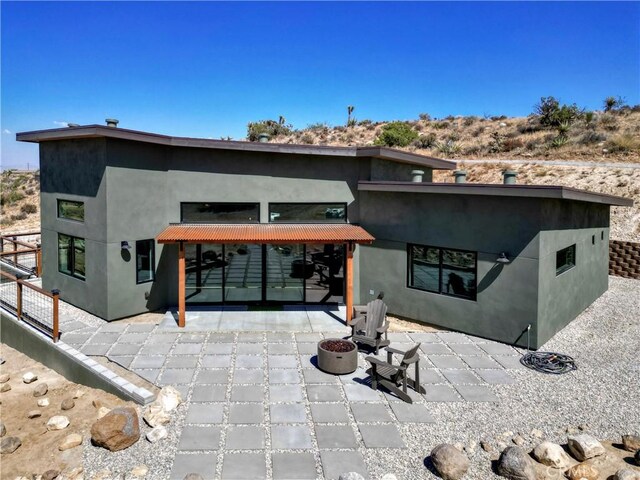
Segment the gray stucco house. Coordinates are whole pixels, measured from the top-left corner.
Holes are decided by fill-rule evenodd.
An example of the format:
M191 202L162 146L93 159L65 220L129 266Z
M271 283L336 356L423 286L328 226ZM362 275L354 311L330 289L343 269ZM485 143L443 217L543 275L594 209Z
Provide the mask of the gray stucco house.
M632 200L556 186L529 186L510 184L432 183L433 169L455 169L453 162L381 147L340 147L239 142L175 137L97 125L19 133L17 140L40 143L43 287L60 289L62 299L109 321L152 310L177 306L184 324L184 310L206 304L259 304L344 303L350 316L353 304L366 303L384 291L389 313L513 344L525 345L528 326L532 347L540 346L608 289L609 206L631 206Z

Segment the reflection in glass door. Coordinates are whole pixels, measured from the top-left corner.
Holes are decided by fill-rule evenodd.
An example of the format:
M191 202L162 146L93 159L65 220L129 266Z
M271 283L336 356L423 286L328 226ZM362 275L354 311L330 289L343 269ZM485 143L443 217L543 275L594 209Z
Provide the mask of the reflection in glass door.
M224 259L222 253L222 246L218 244L186 244L185 249L186 273L186 301L189 303L207 303L222 302L223 274L223 269L225 265Z
M304 254L304 247L301 243L292 245L266 245L265 294L265 301L286 302L304 302L304 281L313 274L313 263L305 261Z
M224 247L226 265L225 270L225 296L224 301L229 302L258 302L262 300L262 245L258 244L229 244Z

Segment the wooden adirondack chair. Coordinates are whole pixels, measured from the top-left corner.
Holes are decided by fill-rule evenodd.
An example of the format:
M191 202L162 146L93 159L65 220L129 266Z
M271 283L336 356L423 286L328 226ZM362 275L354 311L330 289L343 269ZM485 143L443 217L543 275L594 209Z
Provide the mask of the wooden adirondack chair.
M376 355L378 354L379 348L390 345L387 335L389 324L386 320L387 307L382 300L377 299L368 303L365 315L354 318L350 324L352 328L352 341L356 343L360 343L368 345L375 348Z
M372 366L366 371L371 377L371 387L376 390L379 384L384 386L390 391L406 402L412 403L412 399L407 392L408 385L418 393L425 394L426 390L420 385L419 376L419 356L418 351L420 344L419 343L406 352L389 347L386 348L387 352L387 362L371 356L365 358ZM393 353L400 354L404 354L399 365L393 364ZM408 377L408 369L411 364L415 364L415 380Z

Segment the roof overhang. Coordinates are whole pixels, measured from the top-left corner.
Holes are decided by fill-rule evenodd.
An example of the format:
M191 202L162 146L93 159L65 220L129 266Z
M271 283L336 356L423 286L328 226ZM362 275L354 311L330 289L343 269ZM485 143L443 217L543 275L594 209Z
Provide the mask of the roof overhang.
M360 226L352 224L172 224L165 228L155 239L162 244L181 243L261 243L280 244L303 243L363 243L368 244L376 240Z
M633 206L633 200L622 197L597 193L561 186L537 185L516 185L464 183L460 184L452 183L423 183L401 182L360 181L358 185L358 191L439 194L447 194L493 196L516 197L569 200L628 207Z
M102 137L156 144L174 147L201 148L238 151L325 156L360 157L377 158L434 169L452 170L456 168L455 162L390 148L378 146L354 147L347 147L320 145L285 144L242 141L232 141L170 136L140 131L96 125L83 126L52 129L17 133L16 141L35 143L75 139L98 138Z

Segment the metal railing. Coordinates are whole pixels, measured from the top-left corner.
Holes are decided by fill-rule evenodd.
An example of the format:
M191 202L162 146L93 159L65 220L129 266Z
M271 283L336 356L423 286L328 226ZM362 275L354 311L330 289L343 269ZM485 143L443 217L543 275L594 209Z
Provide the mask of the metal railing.
M0 236L0 260L13 267L22 271L29 272L37 277L41 277L42 271L42 256L40 243L40 232L29 232L25 233L4 235Z
M4 271L0 271L0 306L14 314L19 321L23 321L47 335L57 342L60 337L59 322L59 290L47 291L26 281L17 278Z

